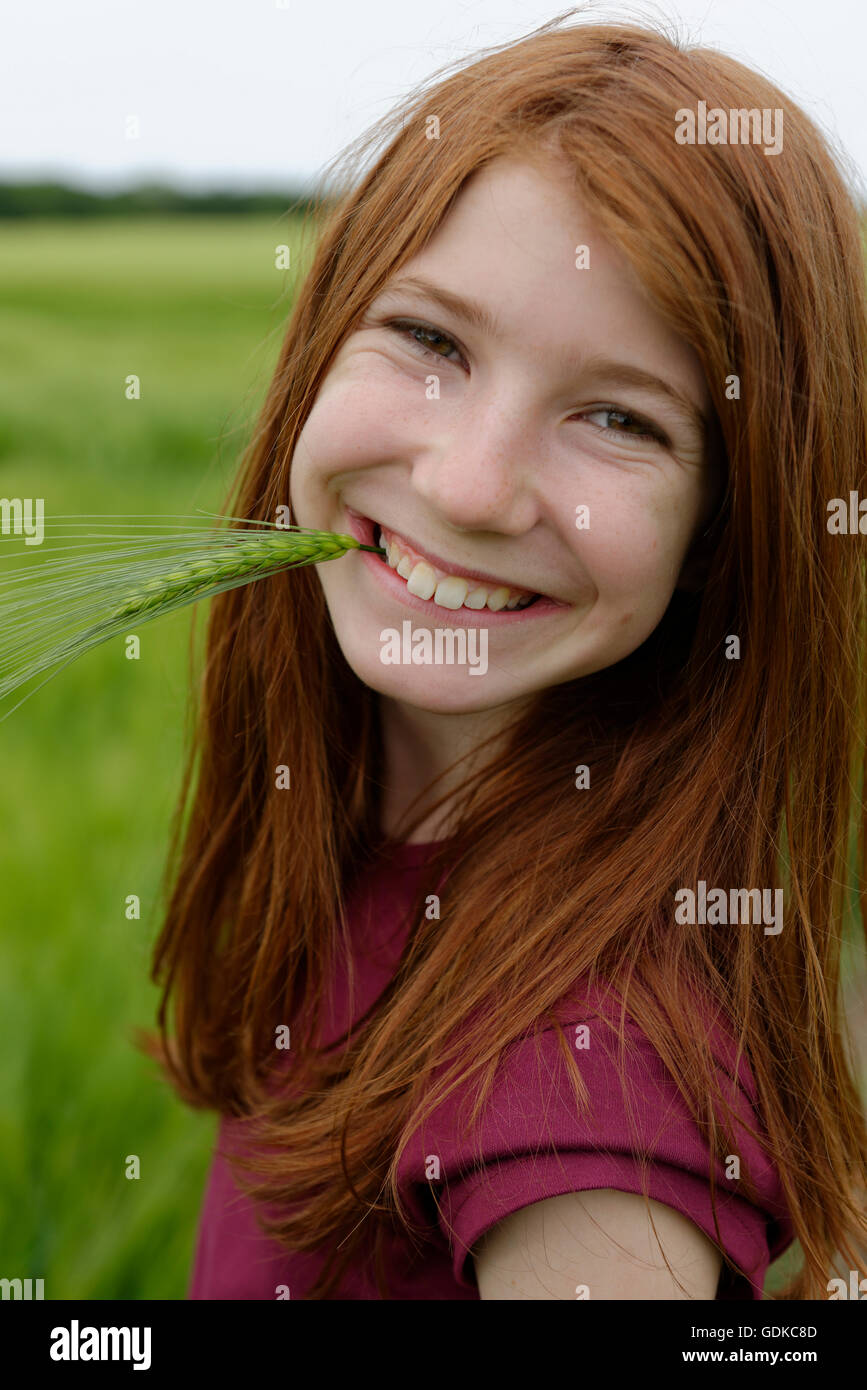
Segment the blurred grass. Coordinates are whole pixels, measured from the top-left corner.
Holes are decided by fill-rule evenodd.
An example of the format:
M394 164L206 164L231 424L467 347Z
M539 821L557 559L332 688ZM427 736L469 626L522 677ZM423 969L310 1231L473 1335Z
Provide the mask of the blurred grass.
M178 1299L185 1295L216 1119L184 1108L130 1042L132 1027L153 1024L158 991L147 982L150 948L159 926L157 892L181 770L190 610L141 628L142 659L127 662L120 642L96 649L35 695L0 728L0 892L0 1048L0 1276L45 1278L45 1298ZM0 496L43 496L47 514L218 511L277 355L302 258L299 219L188 218L4 224L0 234ZM275 269L275 247L290 244L293 271ZM126 920L124 899L133 892L141 897L141 920ZM127 1180L124 1160L133 1153L141 1158L141 1180ZM125 399L125 377L140 376L141 400Z
M185 711L187 610L142 628L142 660L126 662L120 643L94 650L37 693L0 728L0 914L0 1195L0 1277L44 1278L47 1299L178 1299L185 1295L216 1120L184 1108L129 1041L133 1025L153 1023L158 992L147 981L150 947L159 926L157 891L180 777ZM48 514L218 511L276 358L303 257L299 219L177 217L163 220L49 221L0 225L0 496L44 497ZM867 991L850 949L846 971L858 1041L863 1049ZM275 246L292 246L292 272L274 269ZM795 1255L792 1251L770 1271L768 1289L776 1288ZM133 372L141 379L141 400L127 401L123 382ZM125 897L141 896L141 920L125 919ZM141 1180L124 1177L129 1154L141 1157Z

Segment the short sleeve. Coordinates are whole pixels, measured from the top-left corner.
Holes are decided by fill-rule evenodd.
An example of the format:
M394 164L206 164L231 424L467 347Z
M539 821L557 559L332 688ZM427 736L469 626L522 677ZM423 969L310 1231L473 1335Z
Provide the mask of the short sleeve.
M620 1077L618 1032L603 1009L593 1009L584 1047L574 1053L588 1093L588 1104L578 1108L557 1029L547 1028L512 1045L500 1065L474 1141L462 1128L458 1114L459 1092L435 1115L443 1178L438 1205L438 1224L450 1247L454 1277L464 1287L476 1287L471 1249L486 1231L513 1212L544 1199L568 1193L606 1188L646 1195L681 1212L704 1232L743 1273L723 1279L719 1297L761 1299L767 1265L791 1242L792 1233L775 1169L739 1120L756 1129L758 1122L747 1088L738 1089L736 1151L753 1181L758 1204L747 1199L721 1166L716 1165L716 1211L721 1242L716 1231L711 1197L709 1148L663 1062L634 1022L627 1020L627 1047L623 1059L625 1086ZM569 1046L583 1017L562 1029Z

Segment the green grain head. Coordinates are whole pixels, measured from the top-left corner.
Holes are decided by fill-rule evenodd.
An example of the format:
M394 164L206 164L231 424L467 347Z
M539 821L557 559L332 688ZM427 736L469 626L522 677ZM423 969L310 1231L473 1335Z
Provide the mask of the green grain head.
M216 587L267 576L287 568L324 562L341 556L351 549L365 548L353 536L317 531L285 531L261 533L215 546L212 554L174 567L163 575L150 578L123 600L111 615L111 619L158 615L161 610L185 600L191 601Z

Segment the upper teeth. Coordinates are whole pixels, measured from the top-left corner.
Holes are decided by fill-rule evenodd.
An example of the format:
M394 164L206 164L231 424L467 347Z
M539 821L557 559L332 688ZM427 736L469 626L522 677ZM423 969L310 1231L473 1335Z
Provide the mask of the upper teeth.
M474 610L488 609L495 612L505 608L510 610L528 606L536 596L525 591L485 583L454 574L439 575L427 561L417 558L406 543L392 535L386 537L382 528L378 528L377 544L386 549L388 565L406 580L408 591L419 598L430 600L444 608L454 610L464 607Z

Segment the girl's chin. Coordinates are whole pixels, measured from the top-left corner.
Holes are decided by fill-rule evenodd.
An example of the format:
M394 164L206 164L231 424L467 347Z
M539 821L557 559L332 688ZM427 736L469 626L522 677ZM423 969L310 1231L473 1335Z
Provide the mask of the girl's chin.
M384 643L377 643L375 655L356 627L353 635L337 633L345 659L360 681L383 696L429 712L450 713L470 713L501 706L533 692L515 688L517 681L510 679L502 667L489 665L485 642L473 643L476 633L471 633L465 649L461 651L462 628L453 649L437 649L434 632L415 628L415 647L409 633L394 632ZM526 680L526 669L520 675Z
M343 655L358 678L366 685L384 695L430 711L466 712L499 707L533 696L549 686L572 677L558 672L550 658L553 644L542 639L542 626L528 625L516 647L500 627L488 626L482 613L467 613L472 625L453 623L451 610L436 610L443 615L434 622L423 620L400 605L364 595L364 575L357 584L337 590L324 583L332 624Z

